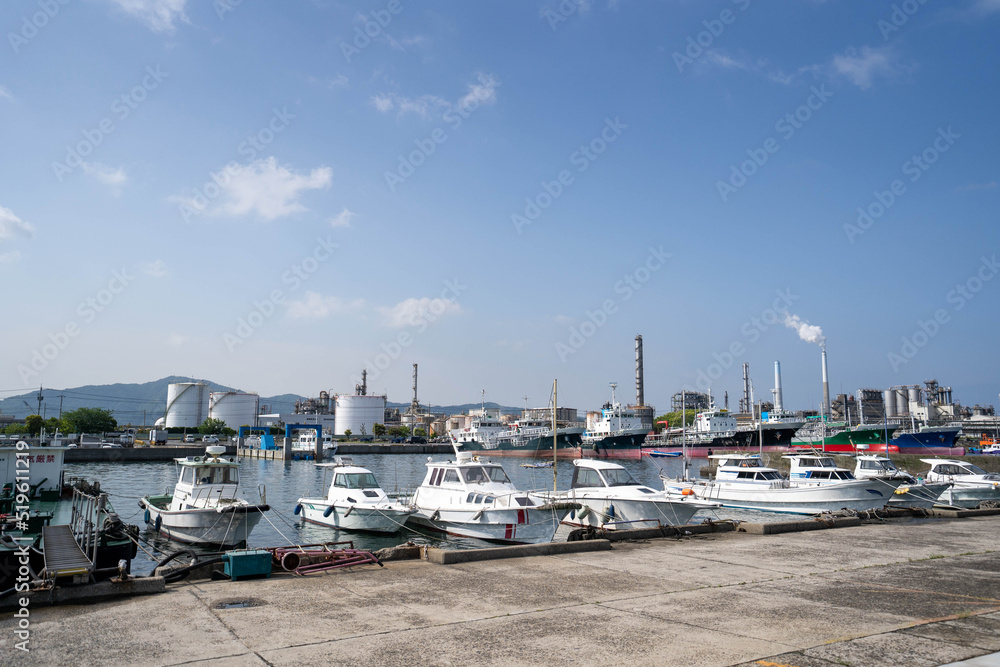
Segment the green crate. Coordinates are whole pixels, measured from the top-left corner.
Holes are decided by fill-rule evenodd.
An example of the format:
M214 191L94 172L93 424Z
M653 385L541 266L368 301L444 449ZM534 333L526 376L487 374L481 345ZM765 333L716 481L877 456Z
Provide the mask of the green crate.
M250 550L235 550L226 552L223 556L224 566L224 573L234 580L263 576L270 577L272 560L271 553L263 549L254 549Z

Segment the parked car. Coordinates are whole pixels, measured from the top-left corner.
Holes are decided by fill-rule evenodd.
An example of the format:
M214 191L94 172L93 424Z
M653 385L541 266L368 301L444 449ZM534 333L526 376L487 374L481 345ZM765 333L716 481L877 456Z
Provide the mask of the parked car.
M7 440L7 435L3 434L0 434L0 440Z
M112 449L122 449L123 447L122 445L117 443L103 442L101 444L101 448Z
M213 435L207 435L202 438L202 442L208 444L215 444L219 443L219 438Z
M189 434L184 437L184 442L187 443L194 443L195 441L195 437L193 434Z
M425 438L421 436L412 436L408 438L407 437L406 442L410 444L426 444L427 442Z

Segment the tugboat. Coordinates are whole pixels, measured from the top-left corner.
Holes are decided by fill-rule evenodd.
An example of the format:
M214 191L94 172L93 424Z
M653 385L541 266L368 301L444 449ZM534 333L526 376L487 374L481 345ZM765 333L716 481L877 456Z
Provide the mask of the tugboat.
M139 501L139 506L145 510L145 521L148 527L170 539L185 543L218 545L223 548L232 547L247 542L250 533L260 520L264 512L270 509L267 504L253 504L236 496L239 480L239 466L234 457L223 457L225 446L208 446L205 455L174 459L179 471L178 480L172 495L146 496Z

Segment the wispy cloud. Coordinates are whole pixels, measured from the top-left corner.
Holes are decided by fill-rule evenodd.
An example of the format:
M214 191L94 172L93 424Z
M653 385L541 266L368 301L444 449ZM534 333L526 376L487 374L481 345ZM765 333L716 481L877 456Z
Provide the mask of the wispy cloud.
M22 220L9 209L0 206L0 241L22 238L29 238L33 236L34 230L32 225Z
M330 223L332 227L351 227L351 221L355 216L355 214L345 207L338 215L330 219Z
M466 93L454 104L439 96L427 94L416 97L408 97L394 93L381 93L373 96L370 101L376 110L382 113L396 111L398 117L411 113L425 119L431 118L434 111L454 108L467 109L482 105L490 105L496 102L497 97L496 90L501 84L493 75L479 72L476 76L476 82L468 84Z
M0 253L0 264L7 263L11 263L15 262L19 260L21 255L19 251L12 251L5 253Z
M444 315L461 313L461 309L458 303L454 301L440 298L409 298L390 308L379 308L380 312L384 317L387 325L393 327L415 326L422 321L431 321Z
M798 76L811 68L801 68L792 74L786 73L780 69L773 67L766 58L755 58L745 54L735 55L722 50L710 50L705 53L704 64L728 70L739 70L761 76L775 83L786 85L794 82Z
M0 84L0 98L13 99L12 95L6 87Z
M366 303L361 299L349 302L334 296L325 297L317 292L310 291L305 294L303 299L289 302L287 308L287 316L293 319L324 319L332 315L360 310Z
M122 167L115 169L109 166L99 163L90 163L84 162L82 165L84 172L88 175L93 177L102 183L111 187L116 194L120 193L120 189L127 181L127 175Z
M218 203L211 205L190 196L178 195L168 197L169 201L189 206L195 210L213 215L243 216L254 213L262 220L269 221L307 210L298 200L308 190L329 188L332 182L332 170L328 167L318 167L307 173L297 173L287 166L278 164L274 156L264 159L260 159L243 166L231 176L229 181L220 191Z
M987 183L970 183L966 185L955 188L956 192L967 192L989 190L997 189L998 185L996 181L992 181Z
M859 49L849 48L845 53L834 56L832 66L834 73L845 78L863 90L869 89L877 77L892 77L905 71L904 67L900 65L891 47L875 48L864 46Z
M172 346L180 346L186 343L190 338L189 336L177 333L171 333L167 339L167 343Z
M168 274L165 263L161 260L157 259L146 263L143 268L143 273L152 277L159 278L167 276Z
M121 10L139 20L152 30L156 32L173 33L175 29L175 21L189 22L184 11L187 0L110 0Z

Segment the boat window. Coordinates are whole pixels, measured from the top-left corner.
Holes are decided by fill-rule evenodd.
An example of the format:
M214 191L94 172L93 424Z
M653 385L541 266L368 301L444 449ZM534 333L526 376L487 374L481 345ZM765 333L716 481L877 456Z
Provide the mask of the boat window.
M488 474L491 481L499 483L510 483L509 479L502 468L499 466L490 466L484 468Z
M182 470L179 482L189 485L193 483L194 476L194 472L193 468L189 467L182 468Z
M515 497L514 499L519 506L532 506L532 503L529 498L525 496Z
M438 486L440 482L440 477L443 469L432 469L432 470L428 484L432 486Z
M777 471L770 470L772 471L762 471L756 473L756 479L763 480L778 480L782 478Z
M606 469L603 474L608 486L612 487L619 486L637 486L638 482L633 478L627 470L621 468L617 469Z
M455 469L446 469L442 483L458 483L460 482L458 474Z
M467 496L466 501L468 503L475 503L477 494L473 493L469 493Z
M335 486L343 488L356 489L379 488L373 473L367 472L365 473L338 473L335 478Z
M639 491L643 493L650 494L655 494L656 492L652 489L645 487L639 487L638 490Z
M589 468L576 468L574 471L574 478L571 486L574 488L593 487L603 487L604 485L597 471Z
M474 483L485 483L488 479L485 470L481 467L474 467L464 468L462 471L462 475L467 483L471 484Z
M883 468L878 461L867 460L863 460L859 463L861 464L861 469L870 470L880 470Z
M846 471L836 471L832 473L836 478L844 480L851 480L855 479L853 473Z
M987 474L986 471L971 463L965 463L964 466L964 470L961 471L964 473L969 473L978 475L982 475Z
M799 460L800 466L805 467L815 467L818 465L816 460L811 458L807 459L808 458L803 458Z
M818 464L820 467L835 468L836 466L835 462L831 459L826 458L822 458L818 460Z
M809 475L809 479L830 479L831 473L830 471L810 471Z
M754 479L756 473L749 471L739 471L737 475L737 479Z

